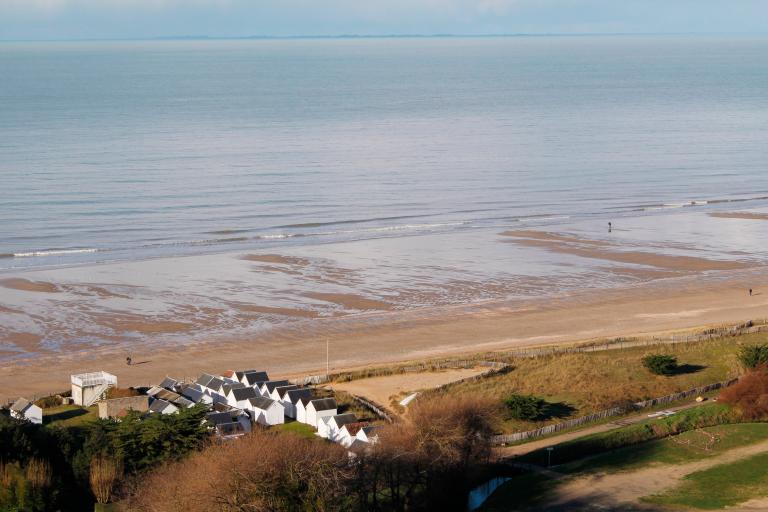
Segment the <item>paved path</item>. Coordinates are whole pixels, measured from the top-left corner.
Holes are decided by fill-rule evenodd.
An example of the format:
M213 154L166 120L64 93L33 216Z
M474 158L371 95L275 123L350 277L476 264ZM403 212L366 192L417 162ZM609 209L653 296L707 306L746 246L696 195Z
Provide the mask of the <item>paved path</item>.
M566 433L518 445L499 448L497 450L498 456L503 459L524 455L539 449L557 445L565 442L596 433L604 432L648 420L649 411L644 413L621 418L609 423L605 423ZM671 407L666 410L675 411L679 411L699 406L709 402L692 402L681 406Z

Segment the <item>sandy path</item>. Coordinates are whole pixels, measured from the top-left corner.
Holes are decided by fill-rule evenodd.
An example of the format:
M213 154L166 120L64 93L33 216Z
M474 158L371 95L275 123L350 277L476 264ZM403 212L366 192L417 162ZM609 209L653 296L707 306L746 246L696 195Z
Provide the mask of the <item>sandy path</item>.
M619 472L608 474L602 473L569 479L555 489L555 497L540 506L553 510L581 509L585 505L603 510L625 510L642 509L646 507L636 502L641 498L670 489L679 483L688 474L723 464L731 463L748 457L768 451L768 440L759 443L734 449L714 457L678 465L658 465L634 471Z
M333 388L371 399L375 402L389 408L390 398L395 395L433 388L480 374L489 368L472 368L470 369L455 369L431 372L411 373L362 379L344 383L332 384Z
M408 312L390 312L341 318L311 319L291 329L270 331L257 335L185 345L139 344L132 351L133 360L147 362L130 368L125 365L126 349L111 347L73 348L65 353L47 352L23 362L9 362L0 366L0 400L58 391L68 388L69 374L102 369L116 374L121 385L145 385L158 382L166 373L180 378L194 376L203 371L221 371L246 367L262 368L277 376L293 376L323 373L325 368L325 338L330 341L331 371L395 362L607 337L655 334L707 325L730 324L768 317L768 292L749 297L745 289L752 287L759 291L768 287L768 278L748 272L736 273L727 280L676 280L673 288L662 283L596 292L589 290L557 299L531 300L524 303L491 303L472 306L433 308Z

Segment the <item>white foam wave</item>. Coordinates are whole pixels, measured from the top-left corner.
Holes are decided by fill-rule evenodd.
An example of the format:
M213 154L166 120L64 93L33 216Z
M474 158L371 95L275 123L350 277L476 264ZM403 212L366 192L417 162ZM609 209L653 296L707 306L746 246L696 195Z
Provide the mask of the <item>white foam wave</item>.
M85 248L83 249L72 249L52 250L34 251L26 252L14 253L13 256L18 258L31 257L39 257L63 255L87 253L94 253L99 251L95 248Z

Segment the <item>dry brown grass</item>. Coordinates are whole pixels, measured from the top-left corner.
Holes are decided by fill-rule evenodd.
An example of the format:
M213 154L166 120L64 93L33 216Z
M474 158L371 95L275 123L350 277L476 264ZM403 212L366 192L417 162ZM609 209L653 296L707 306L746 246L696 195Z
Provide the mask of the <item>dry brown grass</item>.
M470 382L461 383L449 388L448 392L455 395L482 396L496 402L501 412L503 399L512 394L529 394L542 397L552 403L560 403L573 408L571 416L579 416L615 406L670 394L738 376L740 371L737 355L740 344L764 343L767 334L751 334L739 337L672 345L662 345L549 356L537 358L519 358L513 361L514 370L508 373ZM683 367L681 372L669 377L653 375L642 366L642 358L652 352L675 356ZM509 432L529 429L562 420L556 416L545 421L527 422L506 419L503 430Z

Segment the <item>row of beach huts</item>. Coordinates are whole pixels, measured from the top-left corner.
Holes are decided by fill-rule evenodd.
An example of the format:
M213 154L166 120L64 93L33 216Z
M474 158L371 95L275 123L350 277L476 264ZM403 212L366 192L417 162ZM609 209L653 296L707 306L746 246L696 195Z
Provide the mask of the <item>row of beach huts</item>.
M117 377L104 371L71 376L73 403L86 406L98 404L100 418L119 419L131 410L151 414L173 414L184 408L202 404L208 407L207 421L214 426L218 437L227 438L239 436L251 431L254 426L269 427L296 420L314 428L318 436L340 444L353 452L364 450L378 439L376 425L361 421L352 413L339 414L336 399L326 396L319 396L314 388L293 384L286 380L270 380L267 372L254 370L225 371L220 375L202 374L192 383L167 377L159 384L148 388L145 394L107 399L107 390L117 386ZM11 407L11 415L42 423L42 411L29 401L21 399Z

